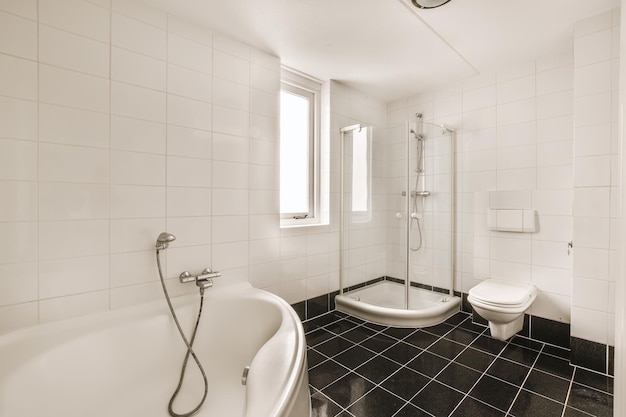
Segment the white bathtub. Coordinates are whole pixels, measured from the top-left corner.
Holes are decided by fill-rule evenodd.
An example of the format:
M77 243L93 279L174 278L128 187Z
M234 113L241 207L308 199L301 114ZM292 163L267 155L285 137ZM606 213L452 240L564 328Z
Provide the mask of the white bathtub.
M137 307L32 327L0 336L0 417L168 417L167 404L178 379L182 361L186 350L167 309L164 300ZM238 284L224 288L211 288L206 291L204 309L194 349L205 368L209 382L207 401L196 416L216 417L310 417L310 409L305 338L299 318L287 303L275 295L253 288L247 284ZM181 413L190 411L202 396L204 385L194 362L190 358L185 385L174 405L174 411ZM181 325L190 337L200 296L195 294L173 300ZM242 374L245 366L250 366L246 386L242 385Z

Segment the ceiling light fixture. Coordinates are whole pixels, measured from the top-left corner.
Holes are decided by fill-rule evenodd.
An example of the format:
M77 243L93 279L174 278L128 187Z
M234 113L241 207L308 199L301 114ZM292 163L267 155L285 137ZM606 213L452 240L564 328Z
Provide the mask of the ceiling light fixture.
M412 0L413 5L419 8L424 9L430 9L439 7L449 2L451 0Z

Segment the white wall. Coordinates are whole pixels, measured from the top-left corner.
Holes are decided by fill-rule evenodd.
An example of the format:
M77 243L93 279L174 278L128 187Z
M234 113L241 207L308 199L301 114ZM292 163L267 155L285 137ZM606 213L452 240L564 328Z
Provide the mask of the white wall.
M153 252L155 237L165 229L178 237L165 253L167 274L174 294L195 289L178 285L175 279L185 268L197 273L209 265L225 274L216 285L255 277L255 285L272 285L282 254L278 218L278 174L277 122L280 59L133 1L109 1L55 0L0 1L0 235L0 330L118 308L162 297Z
M618 266L616 252L618 246L619 186L620 163L617 156L619 149L618 105L619 87L619 42L620 14L618 10L590 17L580 22L575 26L574 97L574 218L573 231L575 246L573 270L572 315L572 336L610 345L615 345L615 286Z

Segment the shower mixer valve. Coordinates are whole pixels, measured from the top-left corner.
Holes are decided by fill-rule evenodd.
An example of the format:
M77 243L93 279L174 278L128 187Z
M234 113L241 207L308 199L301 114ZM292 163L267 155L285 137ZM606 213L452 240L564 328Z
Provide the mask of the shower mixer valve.
M180 274L179 277L180 282L183 283L195 282L198 287L205 289L213 286L213 278L221 277L221 273L217 271L213 271L209 268L205 268L199 275L193 276L189 271L185 271Z

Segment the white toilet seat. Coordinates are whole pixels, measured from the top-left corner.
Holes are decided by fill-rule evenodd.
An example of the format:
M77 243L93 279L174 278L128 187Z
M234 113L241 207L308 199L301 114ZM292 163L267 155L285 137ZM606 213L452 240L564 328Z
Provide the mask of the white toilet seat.
M536 287L530 285L499 281L491 279L487 279L469 290L469 297L475 301L486 306L491 306L500 309L509 309L516 310L533 302L536 292Z

